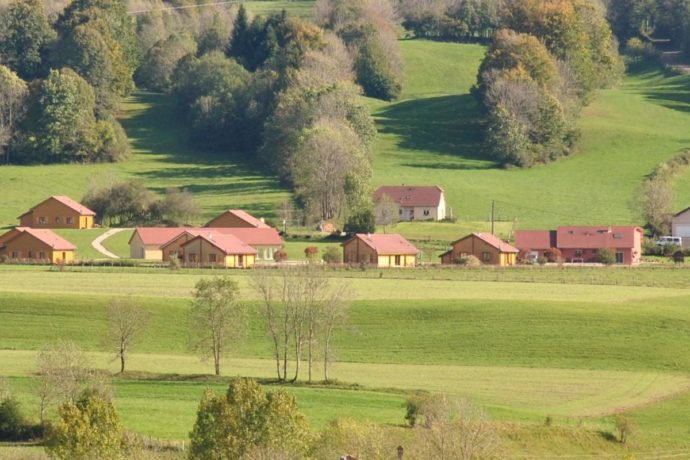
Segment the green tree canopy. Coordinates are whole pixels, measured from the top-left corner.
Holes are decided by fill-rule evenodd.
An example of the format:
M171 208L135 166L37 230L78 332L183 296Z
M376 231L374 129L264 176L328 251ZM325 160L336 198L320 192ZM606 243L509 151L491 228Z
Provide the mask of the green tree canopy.
M51 27L45 14L41 0L15 0L5 9L0 9L0 62L5 62L25 80L30 80L42 76L46 69L44 60L48 47L56 37L55 31Z
M298 409L294 396L282 391L265 393L260 385L252 379L241 378L231 381L226 396L218 396L209 391L205 392L200 403L195 424L190 436L191 442L189 455L191 459L213 460L218 459L251 459L256 451L268 449L290 455L290 458L302 458L306 450L310 435L308 422Z

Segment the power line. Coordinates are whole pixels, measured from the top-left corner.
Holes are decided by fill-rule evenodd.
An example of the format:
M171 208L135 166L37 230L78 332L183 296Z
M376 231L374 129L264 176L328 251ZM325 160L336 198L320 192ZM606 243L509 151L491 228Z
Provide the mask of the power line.
M211 6L217 6L222 5L235 4L239 3L239 0L230 0L218 2L201 4L170 7L160 8L154 8L143 10L129 11L128 14L135 15L158 11L164 12L165 11L169 11L185 9L197 8Z

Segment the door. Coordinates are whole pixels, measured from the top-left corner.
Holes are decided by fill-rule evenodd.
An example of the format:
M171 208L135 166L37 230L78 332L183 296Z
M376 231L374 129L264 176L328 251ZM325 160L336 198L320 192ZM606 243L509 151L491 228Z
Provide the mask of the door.
M677 224L675 228L675 232L673 236L680 237L689 238L690 236L690 224Z
M624 262L624 253L622 252L616 252L615 255L615 260L616 264L623 264Z
M238 258L238 267L243 268L244 264L244 257L243 255L239 255Z
M396 266L400 266L401 264L401 257L400 255L396 255L394 258L394 265Z

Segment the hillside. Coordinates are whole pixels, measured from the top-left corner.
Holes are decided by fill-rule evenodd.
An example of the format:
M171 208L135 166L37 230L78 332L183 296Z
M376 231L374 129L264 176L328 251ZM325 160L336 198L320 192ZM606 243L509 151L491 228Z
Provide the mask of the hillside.
M409 40L400 42L406 70L405 91L400 101L391 103L369 100L380 133L373 152L374 183L438 184L445 187L453 213L472 228L487 220L492 199L497 201L498 218L510 221L517 217L520 228L576 223L642 223L635 197L640 183L658 162L668 159L690 144L686 135L690 119L690 77L669 76L656 69L631 70L619 87L601 92L584 113L581 124L582 135L575 155L555 163L526 170L503 170L483 155L475 102L469 92L484 50L481 46ZM161 193L167 187L185 187L194 192L202 209L201 222L228 207L242 207L261 215L273 215L279 203L289 197L289 192L249 163L195 149L187 140L185 123L175 120L172 103L166 96L137 92L126 101L120 116L134 147L131 159L119 164L28 166L5 166L0 169L0 188L5 191L0 216L0 227L12 225L23 210L50 194L68 194L80 199L93 176L142 179L154 192ZM689 205L682 197L690 192L690 173L678 181L678 209Z
M585 109L581 122L581 137L574 155L551 164L530 169L502 169L483 155L477 117L477 107L468 90L474 82L483 51L480 46L404 40L401 45L406 65L406 82L402 100L391 104L372 103L380 132L374 156L375 186L394 181L410 184L439 184L445 188L450 206L460 219L472 221L487 220L492 198L497 201L498 216L506 220L517 218L521 228L563 224L642 223L635 197L639 186L656 164L675 155L680 150L690 146L686 131L690 120L690 77L672 77L656 69L630 70L619 87L600 92L592 104ZM690 191L690 175L677 187L682 191ZM690 203L679 198L678 208L687 207Z

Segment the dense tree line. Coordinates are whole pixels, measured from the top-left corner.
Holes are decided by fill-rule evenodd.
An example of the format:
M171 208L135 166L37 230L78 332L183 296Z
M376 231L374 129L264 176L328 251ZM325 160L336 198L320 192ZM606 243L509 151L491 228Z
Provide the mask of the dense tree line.
M367 87L357 73L361 66L371 77L372 87L385 88L386 98L392 97L388 91L394 86L399 94L399 82L391 85L375 70L377 65L362 64L366 59L354 62L359 53L344 44L339 35L283 13L250 18L244 7L240 5L231 23L217 19L214 34L207 31L201 34L185 31L176 24L162 26L171 32L149 46L136 73L137 83L150 89L167 91L173 95L183 116L189 120L192 143L231 155L248 155L295 189L297 199L313 219L333 219L345 221L363 208L370 209L369 179L371 174L369 150L375 131L372 118L357 98L361 90L354 82ZM388 54L373 58L388 62ZM151 38L142 36L139 41L151 43ZM153 23L155 19L150 18L139 22Z
M139 56L133 24L128 15L124 3L116 0L76 0L50 21L39 0L15 0L0 10L0 73L10 84L0 86L0 99L3 112L0 139L9 151L5 152L7 161L30 163L116 161L128 156L129 147L124 132L113 116L121 98L129 93L133 87L132 74L138 63Z
M466 41L489 40L501 26L502 0L400 0L398 10L401 17L403 26L417 38L423 38L446 41Z
M620 42L626 44L630 39L639 37L648 38L652 36L671 39L676 47L684 52L686 56L690 55L690 2L683 0L607 0L607 17L615 34Z
M595 90L611 85L621 76L623 68L610 28L604 17L604 12L586 0L554 0L546 2L535 0L515 0L504 6L501 22L503 29L496 33L480 67L474 92L481 104L486 121L485 147L494 158L504 164L525 167L554 160L570 152L577 137L576 123L582 107L589 102Z
M318 24L327 29L334 31L345 44L351 56L357 81L362 87L367 96L385 100L398 99L402 89L402 64L397 43L397 27L399 19L391 3L387 0L317 0L315 7L315 15Z

